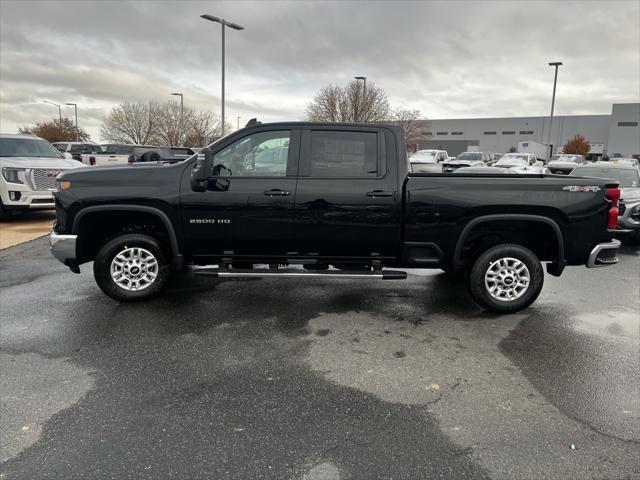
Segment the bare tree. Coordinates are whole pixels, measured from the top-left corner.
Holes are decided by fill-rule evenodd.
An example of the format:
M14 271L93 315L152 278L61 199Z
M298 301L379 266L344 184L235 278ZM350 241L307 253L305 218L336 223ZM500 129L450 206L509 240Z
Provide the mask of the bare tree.
M307 107L307 117L310 121L329 122L342 122L347 121L342 119L340 115L342 91L341 87L330 85L322 88Z
M156 130L159 142L164 145L175 146L183 145L188 130L193 118L196 113L192 108L186 107L183 108L182 124L181 123L181 107L180 103L173 101L157 105L154 114L157 115Z
M104 140L118 143L151 144L159 142L158 125L160 118L158 105L152 102L147 103L139 102L136 103L124 102L111 110L104 119L101 129L101 136Z
M330 85L321 89L307 107L307 119L311 121L363 123L377 123L388 119L390 109L386 92L371 82L367 85L366 92L363 85L354 80L344 87Z
M420 110L411 110L400 107L399 108L393 109L391 113L391 124L404 128L406 145L409 150L416 150L418 140L422 137L422 122L420 119Z
M200 112L192 110L189 113L188 121L185 121L185 145L191 147L204 147L221 138L220 120L218 116L210 112ZM234 129L230 124L226 123L225 132L230 132Z

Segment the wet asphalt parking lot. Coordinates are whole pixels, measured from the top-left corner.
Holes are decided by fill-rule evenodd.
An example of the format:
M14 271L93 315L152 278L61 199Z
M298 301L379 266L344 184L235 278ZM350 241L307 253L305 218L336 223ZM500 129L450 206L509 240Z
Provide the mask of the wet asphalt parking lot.
M599 269L569 268L561 278L548 277L540 299L526 311L506 317L484 313L472 303L462 282L449 280L438 271L415 271L406 282L273 279L227 280L176 278L162 297L148 303L120 304L103 295L94 282L89 264L76 276L50 256L45 238L0 251L0 463L0 479L148 479L417 479L421 478L562 479L640 479L640 362L639 341L640 248L624 246L619 266Z

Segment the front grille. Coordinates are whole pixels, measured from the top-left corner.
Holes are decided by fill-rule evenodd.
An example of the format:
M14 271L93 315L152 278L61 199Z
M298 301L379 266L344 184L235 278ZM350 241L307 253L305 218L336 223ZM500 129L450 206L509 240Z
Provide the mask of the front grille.
M34 204L54 204L54 202L53 198L49 199L33 199L31 203Z
M569 174L571 171L572 170L554 168L550 168L550 171L554 174Z
M626 209L626 205L624 203L620 202L619 205L619 215L623 215Z
M49 190L55 188L56 184L56 176L63 170L53 169L31 169L31 177L33 185L35 190Z

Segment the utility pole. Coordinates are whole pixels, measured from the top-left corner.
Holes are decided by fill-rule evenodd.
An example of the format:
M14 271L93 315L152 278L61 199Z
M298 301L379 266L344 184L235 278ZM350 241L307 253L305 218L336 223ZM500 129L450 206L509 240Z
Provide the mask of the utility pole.
M229 27L236 30L244 30L242 26L208 14L204 14L199 17L207 20L221 24L222 30L222 65L221 69L222 71L221 94L221 136L224 136L225 122L225 27Z
M77 104L75 103L65 103L65 105L72 106L74 106L75 116L75 122L76 138L76 142L79 142L79 130L78 125L77 108Z
M551 144L552 126L553 122L554 106L555 102L556 88L558 73L558 67L564 64L561 62L549 62L549 66L555 66L555 71L553 89L551 109L550 118L548 138L548 143L550 146L550 155L553 155L553 145Z
M182 147L183 145L184 130L183 115L183 93L171 93L171 95L176 96L180 96L180 143Z
M355 76L354 79L358 80L356 81L362 80L363 82L363 101L366 107L366 83L367 77L363 76ZM358 112L359 114L359 107L356 111L356 116L355 120L357 121L359 120L358 116L359 118Z

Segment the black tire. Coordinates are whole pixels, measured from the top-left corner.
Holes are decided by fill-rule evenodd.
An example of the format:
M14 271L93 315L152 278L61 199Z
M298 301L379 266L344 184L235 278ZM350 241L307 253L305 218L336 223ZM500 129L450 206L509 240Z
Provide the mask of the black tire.
M474 263L469 273L469 290L474 300L483 308L489 311L500 313L513 313L521 310L532 304L538 297L542 289L544 281L544 272L540 261L532 251L522 246L514 244L503 244L491 248L480 255ZM528 279L526 288L522 287L516 291L517 286L522 284L518 281L521 277L512 266L517 263L506 259L515 259L527 268L520 273L528 273ZM485 277L493 264L493 272L498 269L498 274L492 279L485 281ZM500 264L495 263L501 259L505 259L502 264L506 265L501 269ZM512 299L507 298L510 291L513 295ZM501 290L503 285L506 290ZM494 290L494 296L490 291Z
M159 241L150 236L139 234L122 234L107 241L99 250L95 257L93 267L95 280L102 291L112 298L122 302L138 301L151 298L160 292L169 276L171 269ZM129 279L133 279L132 287L137 284L139 290L130 290L116 283L111 273L112 262L117 255L121 254L126 256L129 250L131 257L137 253L143 260L131 259L124 268L114 264L114 268L123 268L123 283ZM136 265L140 264L146 268L146 261L150 262L149 271L135 270ZM153 268L148 253L157 261L157 267ZM145 280L152 277L155 272L155 277L152 282ZM134 274L138 274L139 278L134 278Z

